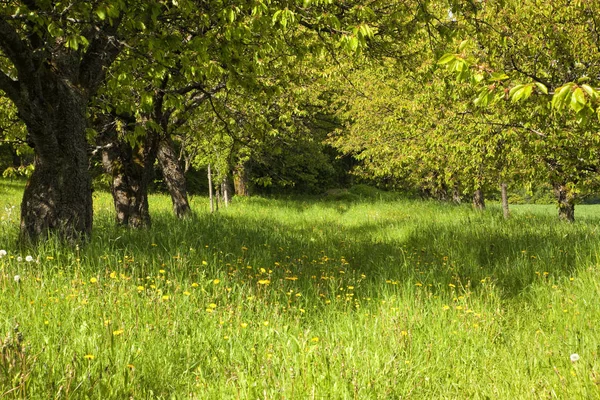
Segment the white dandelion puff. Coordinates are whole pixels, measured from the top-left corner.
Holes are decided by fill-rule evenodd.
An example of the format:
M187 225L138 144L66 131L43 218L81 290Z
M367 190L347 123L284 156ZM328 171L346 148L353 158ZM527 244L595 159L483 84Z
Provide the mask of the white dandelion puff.
M579 360L580 358L580 356L576 353L574 353L570 355L570 358L571 362L575 362Z
M1 258L7 255L7 251L2 249L1 251L0 249L0 258Z
M14 281L17 283L19 283L21 279L20 275L15 275L14 277Z
M31 262L34 261L33 257L31 255L27 255L25 258L26 263L27 262Z

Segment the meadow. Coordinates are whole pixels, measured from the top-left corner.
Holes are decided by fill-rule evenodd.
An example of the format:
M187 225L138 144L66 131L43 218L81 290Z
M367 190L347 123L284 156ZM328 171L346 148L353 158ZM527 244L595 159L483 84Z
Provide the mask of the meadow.
M584 399L600 398L600 292L600 206L577 206L575 224L559 223L554 206L512 206L512 218L504 221L500 207L492 204L483 213L462 206L384 196L356 196L351 199L234 199L233 205L210 215L205 197L191 199L195 217L181 222L173 218L168 196L151 196L152 229L135 231L115 227L110 195L96 192L94 234L88 244L69 249L52 240L34 248L17 245L21 184L4 181L0 183L0 249L7 251L0 263L0 398L55 399L103 398L218 399L412 399L537 399L541 398Z

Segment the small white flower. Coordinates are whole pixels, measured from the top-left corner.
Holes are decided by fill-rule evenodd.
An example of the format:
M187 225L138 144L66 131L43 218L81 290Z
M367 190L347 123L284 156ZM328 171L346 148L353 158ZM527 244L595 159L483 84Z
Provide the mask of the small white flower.
M25 261L30 262L32 262L34 260L32 256L31 255L27 255L25 258Z
M15 275L14 277L14 281L18 283L19 283L21 278L20 275Z
M7 251L2 249L1 251L0 249L0 258L1 258L7 255Z
M579 360L580 358L580 356L576 353L574 353L570 355L570 358L571 362L575 362Z
M17 257L17 261L19 262L23 261L22 257L18 256L20 257Z

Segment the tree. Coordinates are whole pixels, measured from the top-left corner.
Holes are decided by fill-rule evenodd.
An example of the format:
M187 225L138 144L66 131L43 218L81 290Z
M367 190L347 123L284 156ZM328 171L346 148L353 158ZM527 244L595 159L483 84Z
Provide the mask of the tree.
M0 10L0 54L4 61L0 67L0 88L15 105L28 130L28 141L35 150L35 169L25 189L21 209L21 232L23 237L35 240L55 231L63 239L74 240L90 234L92 227L92 192L90 176L88 172L87 131L87 105L104 80L106 71L123 47L123 39L143 29L143 21L150 20L150 13L157 17L161 7L155 2L129 1L113 1L105 3L74 2L70 3L30 1L13 1Z

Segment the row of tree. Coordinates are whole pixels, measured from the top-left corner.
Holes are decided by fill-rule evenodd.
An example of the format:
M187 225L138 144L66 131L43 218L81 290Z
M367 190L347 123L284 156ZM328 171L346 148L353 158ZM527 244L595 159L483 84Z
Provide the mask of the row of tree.
M572 221L576 197L595 188L600 159L598 137L598 62L600 10L590 1L558 0L542 8L535 0L411 0L343 1L321 0L283 1L251 0L237 1L151 0L66 1L29 0L3 2L0 17L0 108L4 117L0 132L5 141L28 143L35 155L34 168L25 191L21 209L22 237L35 240L51 232L71 241L88 236L92 228L92 182L89 170L90 160L99 159L109 177L118 223L135 228L149 225L148 190L157 161L179 218L190 214L184 173L191 168L210 164L218 186L228 193L230 175L237 193L245 194L252 167L257 185L291 185L300 180L315 188L333 171L323 142L358 161L357 174L398 186L414 188L434 197L459 199L472 193L478 208L483 206L485 192L499 185L505 197L507 185L549 183L556 192L561 217Z

